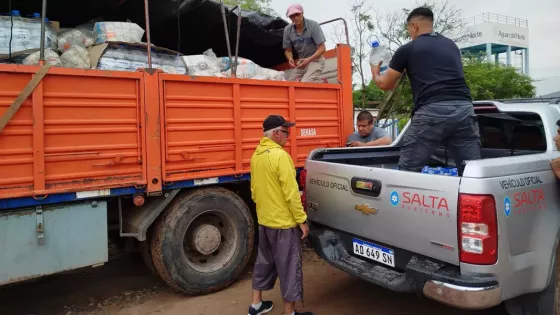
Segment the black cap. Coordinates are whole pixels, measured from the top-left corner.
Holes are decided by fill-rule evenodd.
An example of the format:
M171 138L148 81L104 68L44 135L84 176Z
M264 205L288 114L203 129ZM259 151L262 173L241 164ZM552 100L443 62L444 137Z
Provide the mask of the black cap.
M557 126L560 127L560 121L559 119L556 123Z
M270 115L264 120L263 125L263 131L267 131L278 127L282 127L289 128L295 126L295 123L286 121L282 116L278 115Z

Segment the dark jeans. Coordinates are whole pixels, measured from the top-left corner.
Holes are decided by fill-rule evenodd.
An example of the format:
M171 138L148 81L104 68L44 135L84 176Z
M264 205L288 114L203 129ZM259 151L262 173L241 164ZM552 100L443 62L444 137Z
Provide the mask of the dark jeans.
M424 105L417 110L412 119L410 125L403 138L399 163L399 168L406 171L420 172L434 153L437 147L444 144L449 151L457 166L459 175L462 175L465 165L465 161L481 159L480 154L481 145L478 124L472 103L461 101L446 101Z

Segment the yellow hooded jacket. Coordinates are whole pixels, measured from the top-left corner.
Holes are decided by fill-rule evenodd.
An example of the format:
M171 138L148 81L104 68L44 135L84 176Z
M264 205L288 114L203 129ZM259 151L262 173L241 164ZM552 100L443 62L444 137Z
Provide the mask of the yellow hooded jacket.
M292 228L306 221L307 216L303 209L298 185L296 179L296 170L290 155L279 145L265 137L260 140L260 143L252 157L250 166L251 174L251 191L253 200L256 204L256 208L259 224L270 228L281 229L285 229Z

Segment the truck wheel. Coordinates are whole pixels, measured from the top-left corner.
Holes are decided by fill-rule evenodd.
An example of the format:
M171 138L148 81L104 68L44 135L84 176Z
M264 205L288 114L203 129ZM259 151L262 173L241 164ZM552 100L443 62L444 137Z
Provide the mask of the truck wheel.
M249 209L242 199L234 193L224 188L205 188L191 191L177 197L160 217L154 227L151 243L151 252L155 268L164 281L175 289L188 294L205 294L221 290L233 282L246 267L253 248L255 227Z

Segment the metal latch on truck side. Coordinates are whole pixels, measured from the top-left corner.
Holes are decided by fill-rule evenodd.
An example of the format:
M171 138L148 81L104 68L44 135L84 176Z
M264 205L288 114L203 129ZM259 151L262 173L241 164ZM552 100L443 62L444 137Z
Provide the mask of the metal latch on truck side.
M43 213L42 206L37 206L36 209L36 216L37 222L36 226L37 236L38 245L40 246L44 245L45 241L44 225L43 218Z

